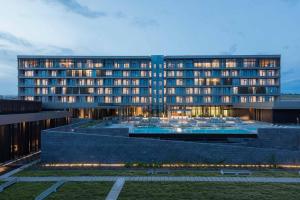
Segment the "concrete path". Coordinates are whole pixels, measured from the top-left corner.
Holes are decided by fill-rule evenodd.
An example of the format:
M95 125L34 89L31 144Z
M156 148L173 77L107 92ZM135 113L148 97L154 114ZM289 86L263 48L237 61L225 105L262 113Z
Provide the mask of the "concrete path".
M114 184L106 198L106 200L117 200L120 193L124 185L125 181L125 179L123 178L118 178Z
M3 179L5 179L25 169L29 167L38 163L39 162L41 161L39 160L35 160L37 161L34 161L25 165L22 166L18 168L8 172L0 176L0 180Z
M116 181L121 178L125 181L146 182L237 182L258 183L300 183L300 178L289 178L281 177L283 178L263 177L201 177L179 176L175 177L169 176L84 176L62 177L58 177L52 176L54 177L17 177L17 182L53 182L64 181L85 182L108 181L112 181L112 182ZM8 181L15 177L10 177L4 180Z

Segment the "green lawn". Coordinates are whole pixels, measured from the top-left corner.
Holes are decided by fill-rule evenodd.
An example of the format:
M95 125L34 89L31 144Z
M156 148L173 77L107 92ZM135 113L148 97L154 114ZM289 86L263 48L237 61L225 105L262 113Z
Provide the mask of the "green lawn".
M72 199L70 200L84 199L82 200L89 199L105 199L105 198L109 192L113 184L112 182L68 182L63 185L57 192L50 195L47 199L48 200L67 200Z
M141 199L162 200L160 199L169 200L179 199L192 200L196 199L209 200L251 200L255 199L260 200L285 200L300 199L300 184L274 184L252 183L213 183L209 182L203 183L195 183L187 182L183 183L175 182L126 182L122 191L119 197L120 200L133 199L137 200Z
M17 183L7 188L2 192L0 194L0 200L31 200L33 199L43 191L49 187L50 187L52 183L46 182L40 182L38 183Z
M27 169L15 175L18 176L151 176L147 173L147 169L122 169L110 170L88 169L82 169L78 170L72 169L65 170L53 169L40 169L33 168L31 169ZM192 170L170 170L170 174L158 174L154 176L221 176L219 171L214 171ZM267 170L257 170L253 172L252 176L283 177L300 177L300 175L295 171L287 171L279 170L281 171Z

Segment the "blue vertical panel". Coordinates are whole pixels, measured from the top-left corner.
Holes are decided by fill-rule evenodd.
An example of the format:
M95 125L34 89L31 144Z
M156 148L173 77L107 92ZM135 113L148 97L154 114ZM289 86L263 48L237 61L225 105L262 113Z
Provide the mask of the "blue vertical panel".
M151 58L151 62L152 66L151 70L152 84L151 93L152 91L152 112L158 114L163 112L164 104L164 86L163 88L164 82L164 56L160 55L152 55ZM161 103L160 101L161 99Z

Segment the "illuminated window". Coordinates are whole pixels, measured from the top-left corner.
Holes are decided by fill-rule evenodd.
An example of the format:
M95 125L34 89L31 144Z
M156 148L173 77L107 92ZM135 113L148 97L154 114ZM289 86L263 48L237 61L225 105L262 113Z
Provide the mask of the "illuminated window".
M132 81L132 85L137 86L139 85L139 79L133 79Z
M182 86L183 84L183 79L177 79L176 82L177 87L178 86Z
M69 68L73 66L73 61L69 59L65 59L67 60L61 60L59 64L60 68L61 67Z
M112 103L112 97L104 97L104 102L107 103Z
M265 102L265 97L261 96L258 97L258 102Z
M205 83L205 79L194 79L194 85L199 86L206 84Z
M52 77L56 77L57 75L57 71L51 71L51 75Z
M114 97L114 102L117 103L121 103L122 99L121 101L121 97Z
M267 84L270 85L275 85L275 79L267 79Z
M260 67L277 67L277 65L276 60L270 59L263 59L261 60L260 61Z
M141 103L147 103L147 97L141 97Z
M60 81L60 85L63 86L67 85L66 84L66 79L61 79ZM47 84L46 83L46 85L47 85Z
M175 88L168 88L168 94L175 94Z
M177 71L176 74L177 77L182 77L183 75L183 71Z
M87 68L93 68L93 61L91 60L87 60L86 63Z
M103 94L103 88L97 88L97 94Z
M68 103L75 103L76 98L71 96L69 97L68 98Z
M238 87L233 87L233 94L238 94Z
M62 103L66 103L67 101L67 97L61 97L61 101Z
M94 88L88 88L88 92L89 94L93 94L94 92Z
M194 76L196 77L200 77L201 75L200 71L194 71Z
M92 77L92 70L86 70L86 76L88 77Z
M118 69L119 67L120 69L120 64L116 62L114 64L114 68Z
M247 103L247 97L242 96L241 98L240 96L240 102L243 103Z
M215 68L219 68L220 66L220 61L216 59L215 58L212 62L212 67Z
M112 88L105 88L105 94L112 94Z
M85 84L85 79L79 79L79 84L80 86L84 86Z
M211 71L205 71L205 76L207 77L211 77Z
M269 102L274 102L274 97L269 97Z
M175 75L175 71L168 71L168 77L174 77Z
M238 71L236 70L232 70L231 72L231 76L238 76Z
M244 59L243 61L244 67L255 67L256 65L256 59Z
M123 77L129 77L130 75L129 71L123 71Z
M133 88L132 91L133 94L139 94L139 88Z
M105 73L106 76L112 76L112 71L110 70L106 70Z
M259 70L259 76L263 77L266 76L266 71L264 70Z
M140 98L138 97L132 97L133 104L134 103L139 103L140 102Z
M33 77L34 75L34 71L25 71L25 77Z
M85 100L89 103L93 103L94 101L94 97L90 96L87 96L89 97L85 97L88 98Z
M32 96L25 96L25 100L32 101L34 101L34 97Z
M51 94L55 94L56 92L56 88L55 87L51 87L50 90Z
M103 79L98 79L97 81L97 85L100 86L104 85L103 84Z
M236 67L236 60L234 59L226 59L226 68L232 68Z
M225 76L223 77L229 76L229 70L224 70L226 71L222 71L222 76Z
M255 103L257 99L256 100L256 96L250 96L249 100L251 103Z
M211 88L203 88L203 93L206 94L211 94L211 90L212 92Z
M117 86L123 85L122 84L122 80L120 79L115 79L114 81L114 85Z
M222 96L222 102L225 103L230 103L230 101L231 101L229 96Z
M141 63L141 68L145 69L146 67L147 69L147 64L145 63Z
M49 60L46 60L45 63L45 67L48 68L52 68L53 66L53 62Z
M186 94L193 94L193 88L186 88Z
M183 103L183 98L179 96L177 96L176 99L176 103Z
M207 103L211 103L212 99L210 96L206 96L205 98L204 96L204 102Z
M148 75L147 71L141 71L141 76L143 77L147 77L147 73Z
M48 88L40 88L42 89L42 93L43 95L47 95L48 93Z
M267 76L275 76L275 71L273 70L268 70L267 74L269 75Z
M123 88L122 91L123 94L128 95L130 93L130 89L128 88Z
M193 103L193 97L191 96L187 97L186 98L186 103Z
M97 62L99 63L96 63L93 65L97 68L99 68L103 67L103 63Z
M240 85L248 85L248 80L246 79L240 79Z
M201 94L201 92L200 88L194 88L194 94Z
M264 79L259 79L259 85L266 85L266 80Z
M94 83L93 79L87 79L87 82L86 80L87 85L93 85Z
M41 85L46 86L48 85L48 79L42 79Z
M129 63L125 63L124 66L124 68L129 68L130 66L130 64Z
M130 85L130 81L127 79L123 79L123 85Z

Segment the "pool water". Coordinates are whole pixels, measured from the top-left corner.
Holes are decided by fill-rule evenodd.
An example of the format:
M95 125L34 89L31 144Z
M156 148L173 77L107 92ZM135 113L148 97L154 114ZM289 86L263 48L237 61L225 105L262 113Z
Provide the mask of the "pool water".
M143 128L137 127L133 127L135 128L130 128L129 131L131 133L137 134L141 133L146 134L144 133L154 134L158 133L162 134L164 133L168 134L173 133L177 134L175 133L181 134L179 133L196 134L253 134L253 131L237 128L231 128L233 127L227 128L211 128L213 127L207 128L197 128L199 127L191 128L175 128L155 127L141 127Z

